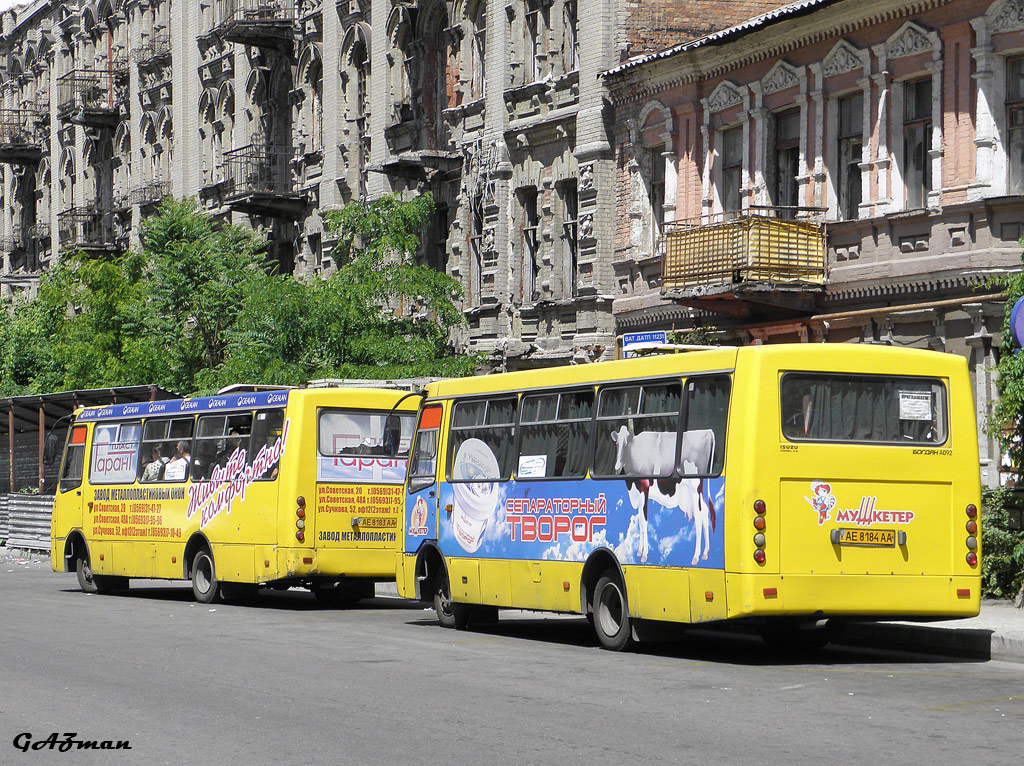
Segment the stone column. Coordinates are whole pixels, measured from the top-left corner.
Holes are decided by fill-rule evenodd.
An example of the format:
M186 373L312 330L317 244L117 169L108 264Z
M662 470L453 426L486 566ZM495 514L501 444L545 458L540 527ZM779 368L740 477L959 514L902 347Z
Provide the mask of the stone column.
M968 190L968 201L976 201L989 196L997 196L1005 192L1005 183L1000 174L995 173L995 156L997 141L996 111L1001 109L994 69L995 57L986 17L980 16L970 21L976 32L978 45L970 50L975 63L975 71L972 75L977 84L975 144L976 148L975 181Z

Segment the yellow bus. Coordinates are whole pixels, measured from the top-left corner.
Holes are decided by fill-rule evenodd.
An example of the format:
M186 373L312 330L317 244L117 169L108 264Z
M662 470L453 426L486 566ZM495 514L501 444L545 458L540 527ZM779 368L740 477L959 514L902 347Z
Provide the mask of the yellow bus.
M801 344L728 348L431 383L422 402L407 475L404 556L398 579L399 595L434 602L441 625L460 628L503 607L587 614L603 647L619 650L658 624L742 620L772 643L824 643L841 620L971 616L980 610L979 456L972 394L964 358L932 352L850 344Z
M81 589L92 592L127 587L130 578L190 579L196 600L210 604L220 594L228 598L252 595L260 583L279 589L303 585L325 600L341 604L373 596L375 581L394 581L400 552L403 487L418 398L392 390L334 388L224 393L219 396L80 409L69 431L52 518L51 561L54 571L76 571Z

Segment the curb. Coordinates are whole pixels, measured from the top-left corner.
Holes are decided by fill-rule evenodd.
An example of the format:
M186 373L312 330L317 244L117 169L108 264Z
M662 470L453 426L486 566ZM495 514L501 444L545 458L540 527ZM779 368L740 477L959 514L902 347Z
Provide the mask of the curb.
M936 626L884 623L852 623L847 625L844 634L838 643L873 648L908 651L936 655L945 655L985 661L996 660L1024 663L1024 638L1001 635L990 629L965 628L945 628Z

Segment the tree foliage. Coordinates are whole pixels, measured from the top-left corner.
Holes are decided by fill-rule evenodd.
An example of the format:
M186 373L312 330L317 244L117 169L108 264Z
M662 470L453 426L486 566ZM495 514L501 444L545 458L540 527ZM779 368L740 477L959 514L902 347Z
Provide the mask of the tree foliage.
M1024 271L1017 271L994 281L1006 294L1004 322L999 354L997 387L1000 396L986 424L987 433L999 441L1003 453L1009 456L1011 466L1024 467L1024 352L1015 346L1010 329L1011 310L1024 293ZM1024 505L1024 480L1018 475L1013 490L1006 488L986 495L983 511L982 540L983 588L986 593L996 596L1008 596L1024 588L1024 530L1011 528L1010 507Z
M216 227L193 200L168 200L141 227L142 249L107 261L73 254L47 273L34 300L17 300L0 314L0 394L9 395L84 388L153 383L184 393L208 393L232 382L298 385L319 377L381 378L470 375L476 361L449 348L450 329L464 320L455 303L459 295L458 282L416 263L417 236L433 208L429 196L406 202L390 196L368 205L352 204L328 219L340 239L335 256L340 268L328 278L305 281L273 272L264 254L265 241L255 232L232 226Z

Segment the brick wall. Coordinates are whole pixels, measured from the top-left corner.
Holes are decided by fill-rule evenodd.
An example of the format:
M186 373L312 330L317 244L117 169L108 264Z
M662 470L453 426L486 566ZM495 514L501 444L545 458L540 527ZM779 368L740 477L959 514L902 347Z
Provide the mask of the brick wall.
M627 47L623 54L624 58L667 48L737 24L748 19L787 4L778 0L689 0L683 3L676 0L628 0L626 4L626 20Z

